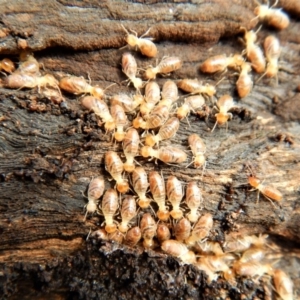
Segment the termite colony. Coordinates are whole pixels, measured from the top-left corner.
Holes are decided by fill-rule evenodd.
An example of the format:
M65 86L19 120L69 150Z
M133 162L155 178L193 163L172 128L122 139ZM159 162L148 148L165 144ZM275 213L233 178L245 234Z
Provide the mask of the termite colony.
M209 239L214 226L214 217L211 213L202 211L203 203L199 182L194 181L184 184L175 176L164 177L159 172L151 171L147 174L146 170L135 161L136 157L153 158L167 164L173 165L186 163L188 157L184 149L174 145L160 146L161 141L171 140L180 128L180 121L192 113L208 116L214 108L218 110L211 132L218 126L227 125L232 116L230 110L236 106L232 95L222 95L211 109L205 112L207 98L212 99L217 91L215 86L204 84L196 79L184 79L177 82L168 79L161 88L154 80L159 74L166 76L182 67L182 60L177 57L163 57L156 67L150 67L143 71L143 78L139 77L138 66L133 54L126 51L122 56L122 70L136 91L134 95L122 93L107 97L104 90L98 86L94 86L82 77L70 76L62 77L59 81L49 74L41 76L39 63L30 53L22 54L18 68L8 59L3 59L0 63L1 70L8 74L1 82L4 87L15 89L37 87L39 92L49 99L55 98L57 102L64 101L61 91L81 95L80 102L83 108L94 113L101 120L106 132L112 132L112 136L116 143L121 143L125 161L119 153L112 151L107 151L104 156L105 169L114 180L114 187L106 190L103 176L97 176L91 180L87 189L87 200L84 222L90 214L98 213L103 216L103 226L90 235L105 240L112 240L130 247L143 247L147 249L160 249L164 252L179 259L184 264L192 264L207 274L209 283L221 275L234 286L238 275L253 278L260 278L265 274L272 275L276 291L282 299L293 299L292 282L284 272L274 268L267 255L270 251L266 236L245 236L226 241L222 245ZM245 50L241 53L232 56L218 55L207 59L200 65L200 71L204 73L224 72L228 67L240 72L236 85L238 96L243 98L249 95L253 86L251 70L268 77L277 78L279 56L281 51L279 40L274 36L268 36L264 43L265 57L257 42L256 32L240 28L244 33ZM194 158L186 167L200 168L203 175L206 165L206 143L198 134L191 134L187 141ZM254 10L259 19L278 29L283 29L288 26L289 20L285 13L277 9L261 5ZM130 47L136 48L144 55L151 58L157 56L157 49L151 39L143 37L150 33L150 28L143 36L138 38L135 32L130 33L122 26L126 33L126 41ZM274 205L273 201L279 202L283 199L281 193L274 188L262 183L248 166L251 172L248 178L249 185L258 191ZM175 105L179 99L178 88L188 93L179 107L175 109ZM128 116L134 113L135 117L131 122Z

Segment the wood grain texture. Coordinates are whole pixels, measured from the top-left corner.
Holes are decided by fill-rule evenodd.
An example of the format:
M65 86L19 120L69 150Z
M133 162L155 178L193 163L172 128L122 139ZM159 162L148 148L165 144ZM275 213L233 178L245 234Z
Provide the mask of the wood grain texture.
M249 96L241 100L237 100L235 88L236 75L230 71L223 75L205 76L197 71L200 63L210 56L223 53L228 55L242 52L244 45L238 41L240 26L251 28L257 23L250 24L256 1L215 1L208 3L200 1L135 1L131 2L111 1L47 1L47 10L44 1L9 1L0 6L2 31L9 33L0 39L1 59L8 56L17 62L21 38L25 41L43 67L43 72L53 74L58 79L64 74L91 77L92 82L104 88L113 83L117 83L106 91L107 99L116 92L135 92L123 82L126 78L121 69L121 55L129 49L118 49L124 46L124 33L120 25L136 30L140 36L151 26L151 35L157 43L159 53L158 60L167 55L178 56L184 60L183 68L171 75L170 79L197 78L215 85L224 75L225 79L217 86L217 98L226 93L233 95L238 102L227 132L225 127L210 131L216 121L211 115L206 122L193 115L189 117L190 126L184 119L176 136L171 142L188 150L187 139L191 133L199 133L207 145L207 165L202 179L202 170L158 164L138 157L138 161L148 170L162 170L165 177L175 175L184 182L200 180L204 201L203 212L213 213L215 222L212 240L222 242L229 236L268 233L281 249L282 253L295 253L284 258L280 265L292 276L296 287L300 279L297 243L300 237L299 178L300 162L299 135L300 125L299 94L296 89L300 82L299 35L300 23L293 19L288 29L278 33L283 48L277 86L274 79L263 79L257 83ZM92 177L101 174L107 179L111 176L104 170L103 158L106 151L113 150L121 153L121 146L112 142L111 138L98 123L96 116L83 110L77 97L65 94L66 101L59 105L39 96L36 90L12 90L0 88L0 230L1 234L0 259L1 290L4 297L17 297L27 291L29 299L64 299L68 297L92 299L102 295L103 299L132 298L151 298L151 294L157 295L155 299L188 297L192 299L214 299L221 294L210 294L204 275L191 266L180 266L176 260L156 252L141 253L141 249L133 250L114 244L85 239L90 229L97 229L103 221L102 216L91 216L83 223L85 199L83 195ZM251 162L260 178L279 189L283 194L282 208L275 209L261 194L259 204L256 204L256 192L250 192L245 164ZM263 285L244 278L236 290L222 280L212 284L216 293L226 290L231 299L240 299L242 293L249 297L264 297ZM156 65L156 59L148 59L134 52L139 68L145 68L149 65ZM259 44L270 33L277 34L264 26L259 33ZM32 111L32 102L41 104L39 111ZM283 7L290 7L292 1L280 1ZM167 78L159 77L157 81L161 87ZM114 182L106 180L106 188L114 187ZM149 285L143 280L150 277ZM189 151L189 162L192 157Z

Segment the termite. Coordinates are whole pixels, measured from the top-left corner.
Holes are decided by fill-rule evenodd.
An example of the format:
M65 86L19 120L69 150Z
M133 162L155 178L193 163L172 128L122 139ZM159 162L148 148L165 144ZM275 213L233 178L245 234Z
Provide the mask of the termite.
M269 264L264 264L261 262L257 261L245 262L245 263L238 261L236 261L233 265L233 269L236 274L240 276L254 277L258 276L259 277L263 276L265 274L272 275L273 273L273 269L271 265Z
M140 109L140 113L143 115L148 115L159 101L160 99L160 88L158 84L156 82L152 81L148 83L147 83L145 87L145 95L144 100L145 102L141 104Z
M281 49L279 40L275 36L271 35L267 37L266 38L264 42L264 49L267 61L267 65L265 73L267 77L277 77L278 69L278 60L280 56L281 52Z
M166 106L170 109L174 102L176 102L178 99L178 90L177 86L175 82L171 80L169 80L165 82L162 88L161 97L162 98L158 105L159 106L165 105Z
M121 193L125 193L129 190L129 186L127 181L122 177L122 173L124 169L123 163L117 153L113 151L109 151L105 153L105 167L106 169L110 174L116 182L116 186L118 191Z
M3 70L8 73L11 73L15 71L15 67L13 62L9 59L7 58L5 58L0 61L0 70Z
M193 246L197 241L200 241L204 239L208 236L210 232L213 227L213 219L211 214L209 213L207 213L202 216L201 216L197 222L194 226L190 237L186 240L187 245Z
M195 250L201 254L205 254L205 255L209 254L213 254L219 256L223 255L224 253L219 243L215 242L207 241L203 242L196 242L193 247L194 247Z
M182 218L175 224L174 229L174 233L176 240L183 242L184 241L190 236L191 228L191 224L189 220L185 218Z
M206 162L205 160L205 156L204 155L206 151L206 146L203 140L196 134L193 134L188 137L188 143L190 147L193 154L193 159L194 167L197 168L203 167L204 170Z
M154 200L157 204L159 208L157 215L158 219L162 221L167 221L169 218L169 212L166 207L166 192L164 179L160 176L158 172L154 171L151 171L149 175L150 190Z
M219 112L215 114L216 120L216 122L211 132L213 132L217 124L218 126L223 125L226 123L227 125L228 120L232 118L232 114L228 112L231 109L235 106L235 104L232 97L229 95L224 95L220 98L219 98L216 104L215 108L219 110Z
M179 164L184 162L187 160L187 156L185 152L178 148L171 146L163 147L156 150L151 147L147 146L143 146L141 149L140 153L143 157L147 158L148 157L153 157L160 160L165 163L174 163Z
M227 272L229 269L229 265L230 261L234 259L234 257L230 255L222 255L220 256L204 256L200 258L199 259L195 265L198 269L203 270L208 276L208 281L209 283L218 278L218 274L215 273L220 272Z
M183 79L177 83L178 87L184 91L193 94L208 94L206 95L211 96L215 95L216 91L216 90L215 86L208 84L204 85L196 79Z
M18 67L17 72L22 73L27 73L25 74L40 76L40 66L38 62L31 53L30 53L26 51L22 51L20 55L20 62Z
M61 89L67 92L75 95L84 94L89 94L101 100L104 96L104 90L98 86L91 86L83 77L71 76L67 76L60 79L59 86Z
M121 213L121 217L122 221L118 227L121 233L122 232L123 233L127 232L129 228L128 225L132 219L136 216L136 202L133 196L126 196L122 201Z
M137 64L135 58L129 53L124 53L122 56L122 70L124 73L133 84L136 89L138 90L142 88L143 88L144 84L142 80L142 79L136 77L137 71Z
M47 74L43 76L30 75L30 74L14 72L10 75L4 78L3 82L4 86L9 88L16 89L29 88L33 88L38 87L38 91L40 94L40 89L43 87L51 87L55 88L59 90L58 86L58 82L53 75L49 74Z
M86 206L86 213L83 221L85 221L88 213L94 213L97 209L97 207L98 199L103 195L105 187L104 180L102 176L100 176L91 180L88 190L88 203Z
M169 227L164 223L159 223L157 226L157 238L160 243L164 242L165 241L170 239L171 235Z
M126 38L125 39L128 44L132 47L138 47L141 53L146 56L152 58L150 57L155 57L157 54L157 48L155 44L148 38L142 38L144 37L150 32L151 28L148 29L146 33L144 33L141 37L137 37L137 33L135 31L131 30L135 35L129 33L123 25L121 23L121 25L123 29L127 34Z
M152 216L148 213L144 213L146 214L143 214L140 224L143 240L143 246L146 248L150 248L154 247L154 243L153 239L155 235L156 236L157 225L155 221Z
M180 204L182 200L183 196L183 190L182 183L174 176L169 176L166 187L167 193L167 197L168 201L172 204L172 211L170 212L171 216L175 219L179 219L182 218L183 214L181 207L180 209Z
M145 72L145 78L149 80L151 79L155 79L158 73L167 75L168 74L182 67L182 61L180 58L176 57L164 57L159 64L155 67L148 68Z
M246 47L245 52L247 56L248 59L251 63L252 68L258 73L263 73L265 69L266 63L265 58L261 49L258 45L255 44L256 40L257 40L257 36L256 32L252 31L248 31L244 28L240 28L245 31L245 35L244 36Z
M241 71L238 79L236 83L236 86L239 97L242 98L246 97L251 91L253 87L253 82L252 77L249 73L251 72L251 64L246 62L244 62L241 66Z
M202 195L200 189L197 184L196 182L192 181L193 182L189 182L186 189L186 196L185 201L187 205L190 210L190 212L187 217L193 223L194 223L198 220L199 216L198 210L199 210L202 200Z
M92 96L86 96L82 98L81 103L82 106L90 111L93 111L96 115L100 117L101 119L105 124L105 126L104 124L106 130L111 131L115 129L115 121L111 115L108 108L107 104L102 100L94 97Z
M259 179L253 176L249 176L248 179L249 184L256 190L258 190L257 199L257 204L259 201L259 193L262 193L265 197L265 198L271 202L274 207L276 207L273 202L272 200L277 201L277 202L281 201L283 197L280 191L275 188L271 186L264 185Z
M104 217L105 219L105 231L108 233L112 233L116 231L117 230L117 226L114 222L113 218L118 208L118 197L117 192L113 189L108 189L104 194L101 205L101 209Z
M211 57L207 59L201 64L200 69L202 72L207 73L213 73L223 71L228 67L236 69L240 67L244 62L244 61L243 57L239 54L234 54L236 55L228 57L225 55L218 55Z
M136 227L133 227L127 231L124 241L125 245L130 246L128 247L133 247L137 245L137 244L140 240L142 236L140 228L138 226L134 226Z
M146 121L144 121L142 117L138 117L133 120L133 127L137 129L140 128L148 130L148 129L152 129L160 127L166 122L169 116L169 109L165 106L156 106L148 116Z
M258 248L267 244L267 241L268 235L260 235L258 236L252 235L250 236L245 236L238 238L232 239L225 242L223 246L225 252L243 252L249 249L251 245L253 245Z
M147 135L145 139L145 143L146 145L151 147L163 140L170 139L175 136L179 128L180 123L177 117L172 117L165 123L161 126L157 134L155 135Z
M115 232L109 233L108 238L108 239L116 242L120 244L122 244L124 239L124 237L123 233L122 233L118 230L113 231Z
M129 173L133 172L135 168L134 159L139 153L139 146L140 140L139 135L136 129L132 128L129 128L126 133L123 142L123 146L122 144L124 154L126 158L126 162L124 164L124 170Z
M116 141L121 142L124 140L125 134L124 129L127 125L128 124L128 120L123 108L119 105L117 104L113 104L110 109L111 115L114 120L116 131L114 134L114 139L115 137Z
M275 269L273 273L273 278L275 289L279 296L284 300L292 300L294 299L293 292L293 282L289 276L283 271L278 269Z
M139 95L135 95L131 97L126 94L122 93L115 95L110 99L110 101L112 105L117 104L121 105L123 108L125 112L131 112L135 110L143 101L144 100L143 96Z
M168 254L178 258L181 259L184 264L191 264L195 263L196 260L195 253L191 251L189 251L186 245L178 241L174 240L167 240L162 243L161 248L162 250Z
M140 207L144 209L149 207L151 200L145 196L148 189L149 185L148 179L147 178L147 174L144 168L140 167L137 167L133 170L132 175L132 182L133 188L136 193L138 196L138 203Z
M278 2L278 0L276 0L275 4L271 7L267 5L261 5L257 6L254 10L254 14L262 21L264 21L268 25L280 30L286 29L289 25L290 21L288 15L280 9L273 8Z
M180 120L188 116L191 111L195 113L203 107L205 103L205 99L200 95L193 95L195 96L190 96L184 99L184 103L177 109L177 116Z
M241 258L238 260L242 263L247 263L253 261L262 261L265 256L266 251L261 247L254 247L247 250L243 253Z

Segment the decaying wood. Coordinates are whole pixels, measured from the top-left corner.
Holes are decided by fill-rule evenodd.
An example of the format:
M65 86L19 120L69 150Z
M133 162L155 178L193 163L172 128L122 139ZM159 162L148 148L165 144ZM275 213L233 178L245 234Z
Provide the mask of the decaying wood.
M2 88L0 98L0 212L0 229L1 235L0 262L1 289L3 297L17 297L27 291L28 299L44 297L49 299L80 298L122 299L135 298L162 298L217 299L224 290L231 299L240 299L242 293L249 297L264 297L263 285L244 279L235 289L222 280L213 283L213 289L208 289L204 275L191 266L180 266L176 260L160 253L149 251L133 250L111 243L85 239L89 231L99 228L103 218L95 215L83 222L83 210L86 200L83 195L92 177L101 174L108 178L108 173L104 170L103 155L108 150L121 151L121 147L115 144L98 124L96 116L83 110L75 96L65 95L66 101L58 105L37 95L37 90L10 90ZM215 220L213 240L223 242L226 236L268 233L286 255L281 264L299 286L299 276L297 243L300 237L299 182L300 159L299 126L300 112L298 86L300 82L299 37L300 23L292 20L290 27L279 35L283 49L280 60L279 85L272 79L263 79L256 84L250 96L237 102L238 106L233 112L234 119L229 122L228 129L218 128L211 134L215 120L212 116L206 121L195 116L189 116L190 125L184 120L172 142L187 150L187 138L192 133L199 133L207 145L207 166L202 178L202 170L158 164L141 159L137 160L148 170L162 170L165 177L173 174L184 182L200 180L204 199L204 212L212 212ZM231 72L209 76L198 73L198 66L204 59L217 54L242 52L244 45L238 41L241 26L249 29L255 26L253 8L257 5L255 1L214 1L207 3L174 3L150 0L151 5L118 1L99 2L47 1L47 10L44 1L10 1L1 5L0 53L17 61L17 54L24 45L36 52L35 56L43 66L45 73L52 73L58 78L64 74L90 77L93 83L105 87L117 83L106 91L108 97L119 91L132 92L122 81L126 79L120 65L122 53L129 49L118 49L124 46L124 32L119 24L143 34L151 26L151 35L157 43L160 59L167 55L180 56L184 61L183 68L171 75L171 79L196 78L216 84L222 76L226 77L217 87L217 97L227 93L234 94L236 75ZM251 192L247 182L246 163L251 163L258 176L281 190L285 198L277 210L262 196L256 205L256 192ZM155 59L147 59L135 52L139 68L157 64ZM280 1L281 6L290 10L298 5L296 1ZM259 41L272 32L264 27L259 33ZM106 180L106 188L113 187L115 183ZM167 78L158 78L161 87ZM36 102L41 105L35 110L31 104Z

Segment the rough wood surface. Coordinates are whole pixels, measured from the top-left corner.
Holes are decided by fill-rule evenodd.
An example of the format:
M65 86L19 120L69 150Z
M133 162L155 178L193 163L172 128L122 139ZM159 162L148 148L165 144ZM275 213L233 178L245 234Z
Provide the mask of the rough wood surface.
M223 281L214 282L215 294L211 292L201 272L190 266L180 267L175 260L155 252L143 253L113 244L85 240L89 230L98 228L103 220L96 215L83 222L83 210L86 200L82 195L92 177L101 174L108 178L108 173L104 171L103 156L108 149L121 152L121 147L113 143L103 129L98 127L96 116L83 111L75 96L66 95L66 101L58 105L38 96L37 90L10 90L2 88L0 95L0 230L1 234L0 255L0 285L3 298L16 299L25 292L27 299L49 299L84 298L89 299L99 297L103 299L154 298L215 299L225 289L231 299L240 299L242 293L249 299L264 296L263 286L245 279L235 290ZM207 145L207 165L202 179L202 171L183 166L173 167L137 159L146 169L162 170L165 177L174 174L182 181L200 180L204 198L204 211L213 213L215 222L213 240L223 242L226 235L245 235L267 233L277 242L283 253L294 253L282 261L282 266L292 277L296 287L300 279L297 243L300 237L299 177L300 155L299 141L300 97L297 87L300 83L299 36L300 24L295 19L287 30L277 33L265 27L259 32L259 41L272 32L280 37L283 49L280 60L279 85L273 80L263 79L256 84L250 96L240 101L227 130L223 127L210 132L215 120L212 116L206 122L194 116L189 117L191 126L184 120L173 143L187 150L187 136L192 133L200 133ZM126 79L121 70L121 55L129 49L118 49L124 45L124 33L120 25L136 30L139 35L151 27L151 35L157 43L159 52L158 59L171 54L184 60L183 68L171 75L170 79L197 78L216 84L223 75L205 76L198 72L198 66L206 58L217 54L242 52L243 44L238 41L241 26L251 28L256 25L252 11L256 5L255 1L216 1L207 2L199 1L167 1L143 1L136 3L117 1L47 1L47 10L44 1L9 1L0 6L1 24L0 55L18 61L17 53L25 42L43 66L46 73L52 73L58 78L64 73L91 78L93 83L105 87L113 83L117 84L107 90L107 97L118 91L134 91L121 82ZM276 209L262 196L257 206L255 192L250 192L244 165L251 162L260 178L280 189L284 196L280 209ZM227 93L236 96L235 85L236 75L227 71L225 78L217 87L217 97ZM156 59L147 59L135 53L140 68L156 64ZM296 14L297 1L280 1L281 6ZM36 100L40 104L36 112L33 105ZM158 78L161 87L167 78ZM106 187L113 187L114 183L107 180Z

